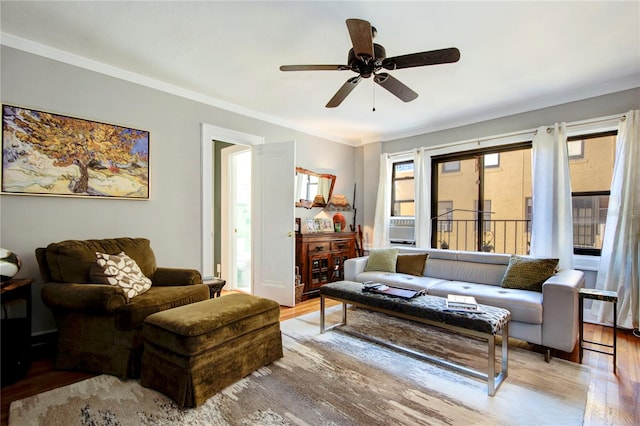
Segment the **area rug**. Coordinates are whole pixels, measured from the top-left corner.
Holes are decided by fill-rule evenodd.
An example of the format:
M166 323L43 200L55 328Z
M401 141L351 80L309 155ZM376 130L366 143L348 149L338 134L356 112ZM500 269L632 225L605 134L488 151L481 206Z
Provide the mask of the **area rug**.
M319 313L282 322L284 358L257 371L220 392L195 409L180 409L164 395L143 387L135 380L122 381L112 376L103 375L14 402L10 406L9 425L376 425L582 425L590 374L588 367L557 359L545 364L542 354L516 348L510 348L509 375L494 397L487 396L487 382L431 364L337 331L319 334ZM385 339L486 371L486 343L362 309L349 310L349 327ZM340 319L338 307L334 307L328 321Z

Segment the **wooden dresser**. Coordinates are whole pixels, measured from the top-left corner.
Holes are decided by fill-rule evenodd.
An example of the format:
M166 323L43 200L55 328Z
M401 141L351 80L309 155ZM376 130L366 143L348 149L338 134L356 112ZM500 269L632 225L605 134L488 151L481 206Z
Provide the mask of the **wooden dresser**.
M328 232L324 233L296 234L296 264L299 268L304 286L303 299L318 295L320 286L327 283L344 279L344 260L355 257L355 232Z

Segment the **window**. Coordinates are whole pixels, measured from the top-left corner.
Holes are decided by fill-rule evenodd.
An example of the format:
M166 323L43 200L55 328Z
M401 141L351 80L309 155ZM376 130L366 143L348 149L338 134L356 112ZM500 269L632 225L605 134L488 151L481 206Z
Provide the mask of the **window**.
M567 140L572 191L573 241L575 254L594 255L600 255L606 222L613 169L615 157L617 130L589 135L579 135L571 137Z
M412 160L393 163L392 172L391 209L391 216L414 216L415 212L414 171L414 165Z
M580 159L584 158L584 140L568 140L567 143L568 152L568 156L569 160L573 160Z
M448 162L442 163L442 173L445 173L456 172L460 171L460 161L450 161Z
M437 222L437 228L439 233L444 232L451 232L452 228L453 212L453 201L438 201Z
M486 154L484 157L484 167L487 168L498 168L500 165L500 154L498 153L493 153L491 154Z
M530 233L530 212L522 201L532 196L531 173L531 142L523 142L512 145L443 155L432 158L432 198L431 214L434 219L432 226L432 247L437 247L444 239L451 249L461 250L527 254L529 249ZM459 173L448 173L455 168ZM448 211L447 215L438 217Z
M491 210L491 200L484 199L483 217L483 230L486 232L491 232L492 230L492 214L493 214Z

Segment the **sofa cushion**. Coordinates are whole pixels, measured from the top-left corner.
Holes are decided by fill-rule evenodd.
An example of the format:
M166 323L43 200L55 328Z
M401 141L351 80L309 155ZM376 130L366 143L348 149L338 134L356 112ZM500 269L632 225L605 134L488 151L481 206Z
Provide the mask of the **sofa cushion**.
M501 283L502 288L506 288L528 290L542 292L542 284L549 278L555 274L559 259L539 259L513 255L510 260L506 271Z
M96 252L96 260L92 265L90 271L90 277L92 282L118 286L123 289L128 301L150 289L152 284L150 279L143 275L136 262L123 252L116 255L112 255Z
M418 254L398 254L397 259L396 268L396 272L408 274L418 276L422 276L423 274L428 255L427 253L420 253Z
M136 262L144 275L152 280L156 267L156 260L148 239L142 238L117 238L113 239L89 240L68 240L47 245L46 258L51 280L57 282L80 283L91 283L90 274L91 266L95 260L95 253L100 252L110 254L117 254L123 251Z
M371 271L392 272L396 272L396 267L398 252L398 248L391 248L389 249L370 249L368 261L364 271Z
M524 290L506 289L498 286L481 284L459 281L443 281L430 287L427 294L436 296L445 297L449 294L456 294L475 297L478 303L499 307L509 310L512 315L512 321L542 325L543 317L542 293Z
M454 280L499 286L506 270L506 264L484 263L454 260L436 259L430 256L425 268L424 275L449 280Z
M372 281L377 283L381 283L393 286L415 290L429 290L433 285L445 281L441 279L423 276L419 277L413 275L398 273L379 272L373 271L371 272L362 272L355 277L355 281L362 282Z

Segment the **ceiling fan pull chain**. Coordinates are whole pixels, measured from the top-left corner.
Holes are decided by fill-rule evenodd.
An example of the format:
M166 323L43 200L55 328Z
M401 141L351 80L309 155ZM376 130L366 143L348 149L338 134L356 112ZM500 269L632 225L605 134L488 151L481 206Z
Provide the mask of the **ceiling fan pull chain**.
M373 92L373 105L372 112L375 112L376 111L375 104L375 99L376 101L375 94L375 84L372 84Z

